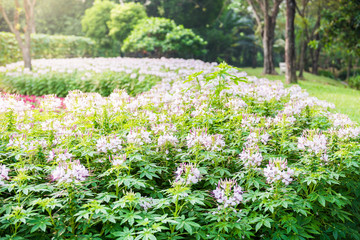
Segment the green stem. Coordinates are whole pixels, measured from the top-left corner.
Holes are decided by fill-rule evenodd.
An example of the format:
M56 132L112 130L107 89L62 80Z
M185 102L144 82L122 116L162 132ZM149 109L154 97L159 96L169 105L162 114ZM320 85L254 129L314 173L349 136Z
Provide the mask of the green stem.
M55 223L53 218L52 215L51 210L47 208L46 209L46 210L48 213L52 223L55 228Z

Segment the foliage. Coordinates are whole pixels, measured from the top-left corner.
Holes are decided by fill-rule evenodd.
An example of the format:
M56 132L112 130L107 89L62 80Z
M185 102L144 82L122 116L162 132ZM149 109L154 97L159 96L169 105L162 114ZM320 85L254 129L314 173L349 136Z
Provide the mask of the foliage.
M227 9L210 27L200 30L201 34L208 43L206 47L207 53L205 56L206 61L217 61L220 59L224 60L230 64L238 66L256 66L257 62L257 52L261 52L261 48L256 43L256 39L254 31L254 23L249 14L236 12L232 9Z
M341 71L337 74L337 78L339 78L341 80L346 80L347 75L347 71L349 70L345 69ZM350 77L353 76L355 76L360 75L360 69L351 69L351 71L349 73Z
M190 58L194 56L200 56L205 53L204 48L206 42L199 36L195 34L192 30L184 28L182 25L176 25L174 21L163 18L148 18L139 22L131 33L124 42L122 49L127 55L161 57L159 56L175 57Z
M358 90L360 90L360 74L353 77L350 77L348 81L349 86Z
M298 86L286 88L279 82L271 82L265 79L246 78L246 74L223 63L217 67L197 61L163 60L163 67L173 69L158 86L132 99L122 90L114 91L107 99L93 93L71 92L63 101L66 109L59 108L61 101L53 96L45 96L37 107L32 107L11 95L0 95L0 120L0 235L6 239L149 239L360 239L359 224L360 162L360 128L344 115L330 113L327 109L332 105L310 97ZM167 79L168 75L177 76L185 72L192 75L185 79ZM178 69L178 66L191 66L186 68ZM161 68L157 64L152 70ZM194 74L195 69L203 71Z
M332 79L336 79L336 78L332 72L331 71L323 70L318 70L318 75L321 76L327 77Z
M359 58L360 54L360 45L359 41L360 35L360 1L354 1L340 0L338 1L329 1L326 3L330 6L324 9L324 16L326 20L323 23L321 29L327 37L321 39L323 43L330 45L338 42L342 42L341 46L346 49L355 53Z
M135 0L145 6L148 16L153 17L161 17L171 19L175 21L178 24L184 25L187 28L197 29L207 27L205 26L210 25L216 20L228 3L227 1L223 0L184 0L180 1L176 0L153 0L149 1L145 0ZM122 0L125 2L133 2L133 0Z
M110 36L113 36L117 41L123 42L134 28L139 21L147 17L146 12L144 6L138 3L134 3L130 3L122 4L116 6L111 12L111 19L108 24L110 31Z
M73 35L80 36L84 35L82 31L81 20L84 15L86 9L90 8L94 0L60 0L62 1L54 0L37 0L35 11L36 32L39 33L48 34L55 35L53 34L64 35Z
M77 57L94 56L94 42L88 38L71 36L52 36L41 34L32 34L32 54L34 58L56 58L73 57ZM21 58L21 53L16 41L14 35L10 33L0 32L0 66L7 63L19 61Z
M159 80L157 77L147 75L140 78L143 81L139 81L140 75L136 73L116 72L107 71L101 73L76 71L70 72L62 73L51 72L39 74L35 73L35 74L30 73L19 76L6 77L0 73L0 88L9 93L14 93L24 95L32 95L39 96L53 94L59 97L66 97L69 91L78 90L85 92L96 92L104 96L108 96L112 93L114 89L125 89L127 93L133 96L142 92L147 91Z
M178 24L184 25L187 28L198 28L205 27L213 23L218 17L221 13L221 11L225 6L225 0L186 0L184 1L170 0L167 1L163 1L159 7L163 11L163 15L159 15L166 18L172 19Z
M106 38L109 33L109 29L107 26L107 22L110 21L110 15L111 11L116 5L115 3L108 1L95 1L94 5L86 10L81 22L82 22L82 29L86 36L95 39L100 40Z
M109 34L110 30L107 24L110 20L110 16L111 10L115 8L116 4L110 1L99 1L95 1L93 6L85 11L85 14L81 22L82 24L82 29L86 36L94 39L96 43L96 47L97 55L104 56L118 56L120 53L120 46L119 42L110 37Z

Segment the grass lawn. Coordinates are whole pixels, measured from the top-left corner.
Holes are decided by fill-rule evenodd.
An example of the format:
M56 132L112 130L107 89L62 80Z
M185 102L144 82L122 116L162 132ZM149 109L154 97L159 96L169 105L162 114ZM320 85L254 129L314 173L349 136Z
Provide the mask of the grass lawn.
M304 73L305 80L300 80L298 84L304 89L306 89L309 94L318 98L335 104L336 108L333 112L339 112L348 115L351 119L360 123L360 91L355 90L350 88L346 86L340 82L326 77L321 76L317 76L309 73ZM253 76L267 78L270 80L280 80L285 83L285 75L262 75L262 68L243 68L244 71L248 73L249 76ZM279 69L276 70L279 72Z

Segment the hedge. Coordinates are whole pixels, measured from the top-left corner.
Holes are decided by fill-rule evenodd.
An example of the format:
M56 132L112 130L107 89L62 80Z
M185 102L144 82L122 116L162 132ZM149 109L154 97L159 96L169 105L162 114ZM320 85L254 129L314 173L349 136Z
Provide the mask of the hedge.
M32 34L32 58L57 58L80 57L84 57L95 56L97 51L96 49L95 42L89 38L84 37L72 36L64 36L58 35L54 36L42 34ZM21 60L22 58L21 52L16 41L14 34L5 32L0 32L0 65L4 65L8 63L15 62Z

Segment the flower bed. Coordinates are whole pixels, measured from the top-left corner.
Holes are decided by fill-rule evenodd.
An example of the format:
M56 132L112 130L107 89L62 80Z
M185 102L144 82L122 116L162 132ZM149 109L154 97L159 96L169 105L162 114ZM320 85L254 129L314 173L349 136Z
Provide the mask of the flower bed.
M359 238L359 184L360 128L346 116L328 112L332 105L309 96L298 85L285 89L282 83L249 77L244 73L223 64L216 68L212 65L194 61L168 60L154 60L153 71L164 79L149 91L131 98L125 90L116 90L107 97L94 93L70 92L63 101L65 108L61 108L61 100L52 96L43 97L35 108L13 95L1 95L0 100L0 235L6 239L17 238L34 239L270 239L322 239ZM204 73L193 73L200 69ZM190 74L188 78L181 77Z

